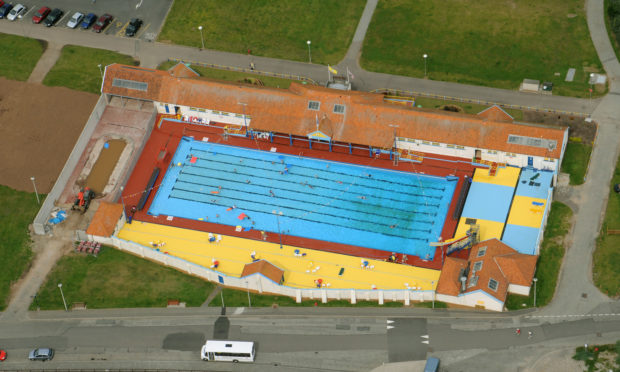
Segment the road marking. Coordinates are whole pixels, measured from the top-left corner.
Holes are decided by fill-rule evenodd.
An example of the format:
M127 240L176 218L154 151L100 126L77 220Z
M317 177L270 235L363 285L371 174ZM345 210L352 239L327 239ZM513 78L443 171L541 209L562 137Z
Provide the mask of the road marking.
M387 324L391 324L395 322L394 321L389 319L387 320Z
M141 30L137 33L135 37L138 38L140 38L148 28L150 25L150 23L145 26L141 28Z
M244 312L245 308L246 307L240 307L236 308L233 314L234 315L240 315Z
M429 339L429 335L421 335L422 338Z
M25 13L21 16L25 17L30 13L36 9L37 9L35 5L34 4L31 8L27 9Z
M525 316L525 318L552 318L573 317L586 317L607 316L620 316L620 313L603 313L599 314L579 314L557 315L537 315Z
M428 340L423 340L425 341L421 341L421 343L426 344L427 344L428 346L429 342Z
M121 37L123 32L129 24L129 21L127 21L121 29L117 32L115 36L120 37ZM119 24L123 24L121 22L117 22L117 26Z
M57 21L56 25L59 26L60 26L63 21L63 19L65 19L68 14L69 16L69 12L71 11L68 11L62 14L64 15ZM66 24L65 25L66 27Z
M386 330L389 330L395 328L394 326L389 325L385 327L388 329Z
M139 2L136 6L136 10L137 9L142 5L143 0L139 0Z

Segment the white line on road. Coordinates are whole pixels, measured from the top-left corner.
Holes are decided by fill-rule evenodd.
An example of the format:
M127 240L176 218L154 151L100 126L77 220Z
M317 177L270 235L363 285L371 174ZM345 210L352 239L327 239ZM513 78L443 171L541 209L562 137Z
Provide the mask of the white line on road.
M233 314L234 315L240 315L244 312L245 308L246 307L240 307L236 308Z

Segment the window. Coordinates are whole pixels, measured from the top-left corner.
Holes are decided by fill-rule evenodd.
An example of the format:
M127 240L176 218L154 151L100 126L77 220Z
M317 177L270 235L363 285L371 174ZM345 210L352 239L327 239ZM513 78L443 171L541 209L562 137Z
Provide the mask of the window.
M130 80L115 78L113 80L112 86L134 90L147 91L148 87L147 83Z
M491 290L496 291L497 291L498 286L498 282L495 280L491 278L489 281L488 286Z
M464 146L458 146L457 144L456 148L462 150L466 149L465 148Z
M426 145L430 145L430 142L428 141L422 141L421 140L422 144Z
M432 146L440 146L440 143L436 142L434 142L433 141Z
M476 263L475 261L473 268L473 272L480 271L482 267L483 261L477 261Z
M198 111L198 109L193 107L190 107L190 111Z
M344 114L345 110L345 106L344 105L336 104L334 107L334 108L333 112L336 113L340 114Z
M473 287L477 285L477 282L479 277L477 276L472 276L472 278L470 280L468 287L469 288Z
M447 148L451 148L454 149L455 147L455 145L451 144L447 144L446 146Z
M497 154L497 151L495 150L490 150L486 152L489 154Z
M485 255L487 248L488 247L484 246L478 249L477 257L483 257Z
M317 110L317 112L320 108L320 102L316 101L309 101L308 105L308 109L313 110Z

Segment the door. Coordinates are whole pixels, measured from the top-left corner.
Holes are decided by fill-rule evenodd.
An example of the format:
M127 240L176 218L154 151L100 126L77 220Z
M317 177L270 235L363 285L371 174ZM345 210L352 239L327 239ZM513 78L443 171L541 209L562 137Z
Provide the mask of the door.
M164 105L165 108L165 112L168 114L170 112L169 109L168 105L166 105L168 104Z
M475 158L476 160L480 160L481 158L481 150L477 149L475 151Z
M207 360L212 361L214 361L214 352L208 352Z
M528 165L529 167L533 167L533 157L529 156L528 159Z
M223 276L219 275L218 278L218 280L220 284L224 284L224 280Z

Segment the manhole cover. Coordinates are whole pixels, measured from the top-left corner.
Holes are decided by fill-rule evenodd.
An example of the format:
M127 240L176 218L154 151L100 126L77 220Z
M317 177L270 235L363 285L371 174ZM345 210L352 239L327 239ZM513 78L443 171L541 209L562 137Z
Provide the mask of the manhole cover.
M587 298L587 293L582 293L582 298Z

